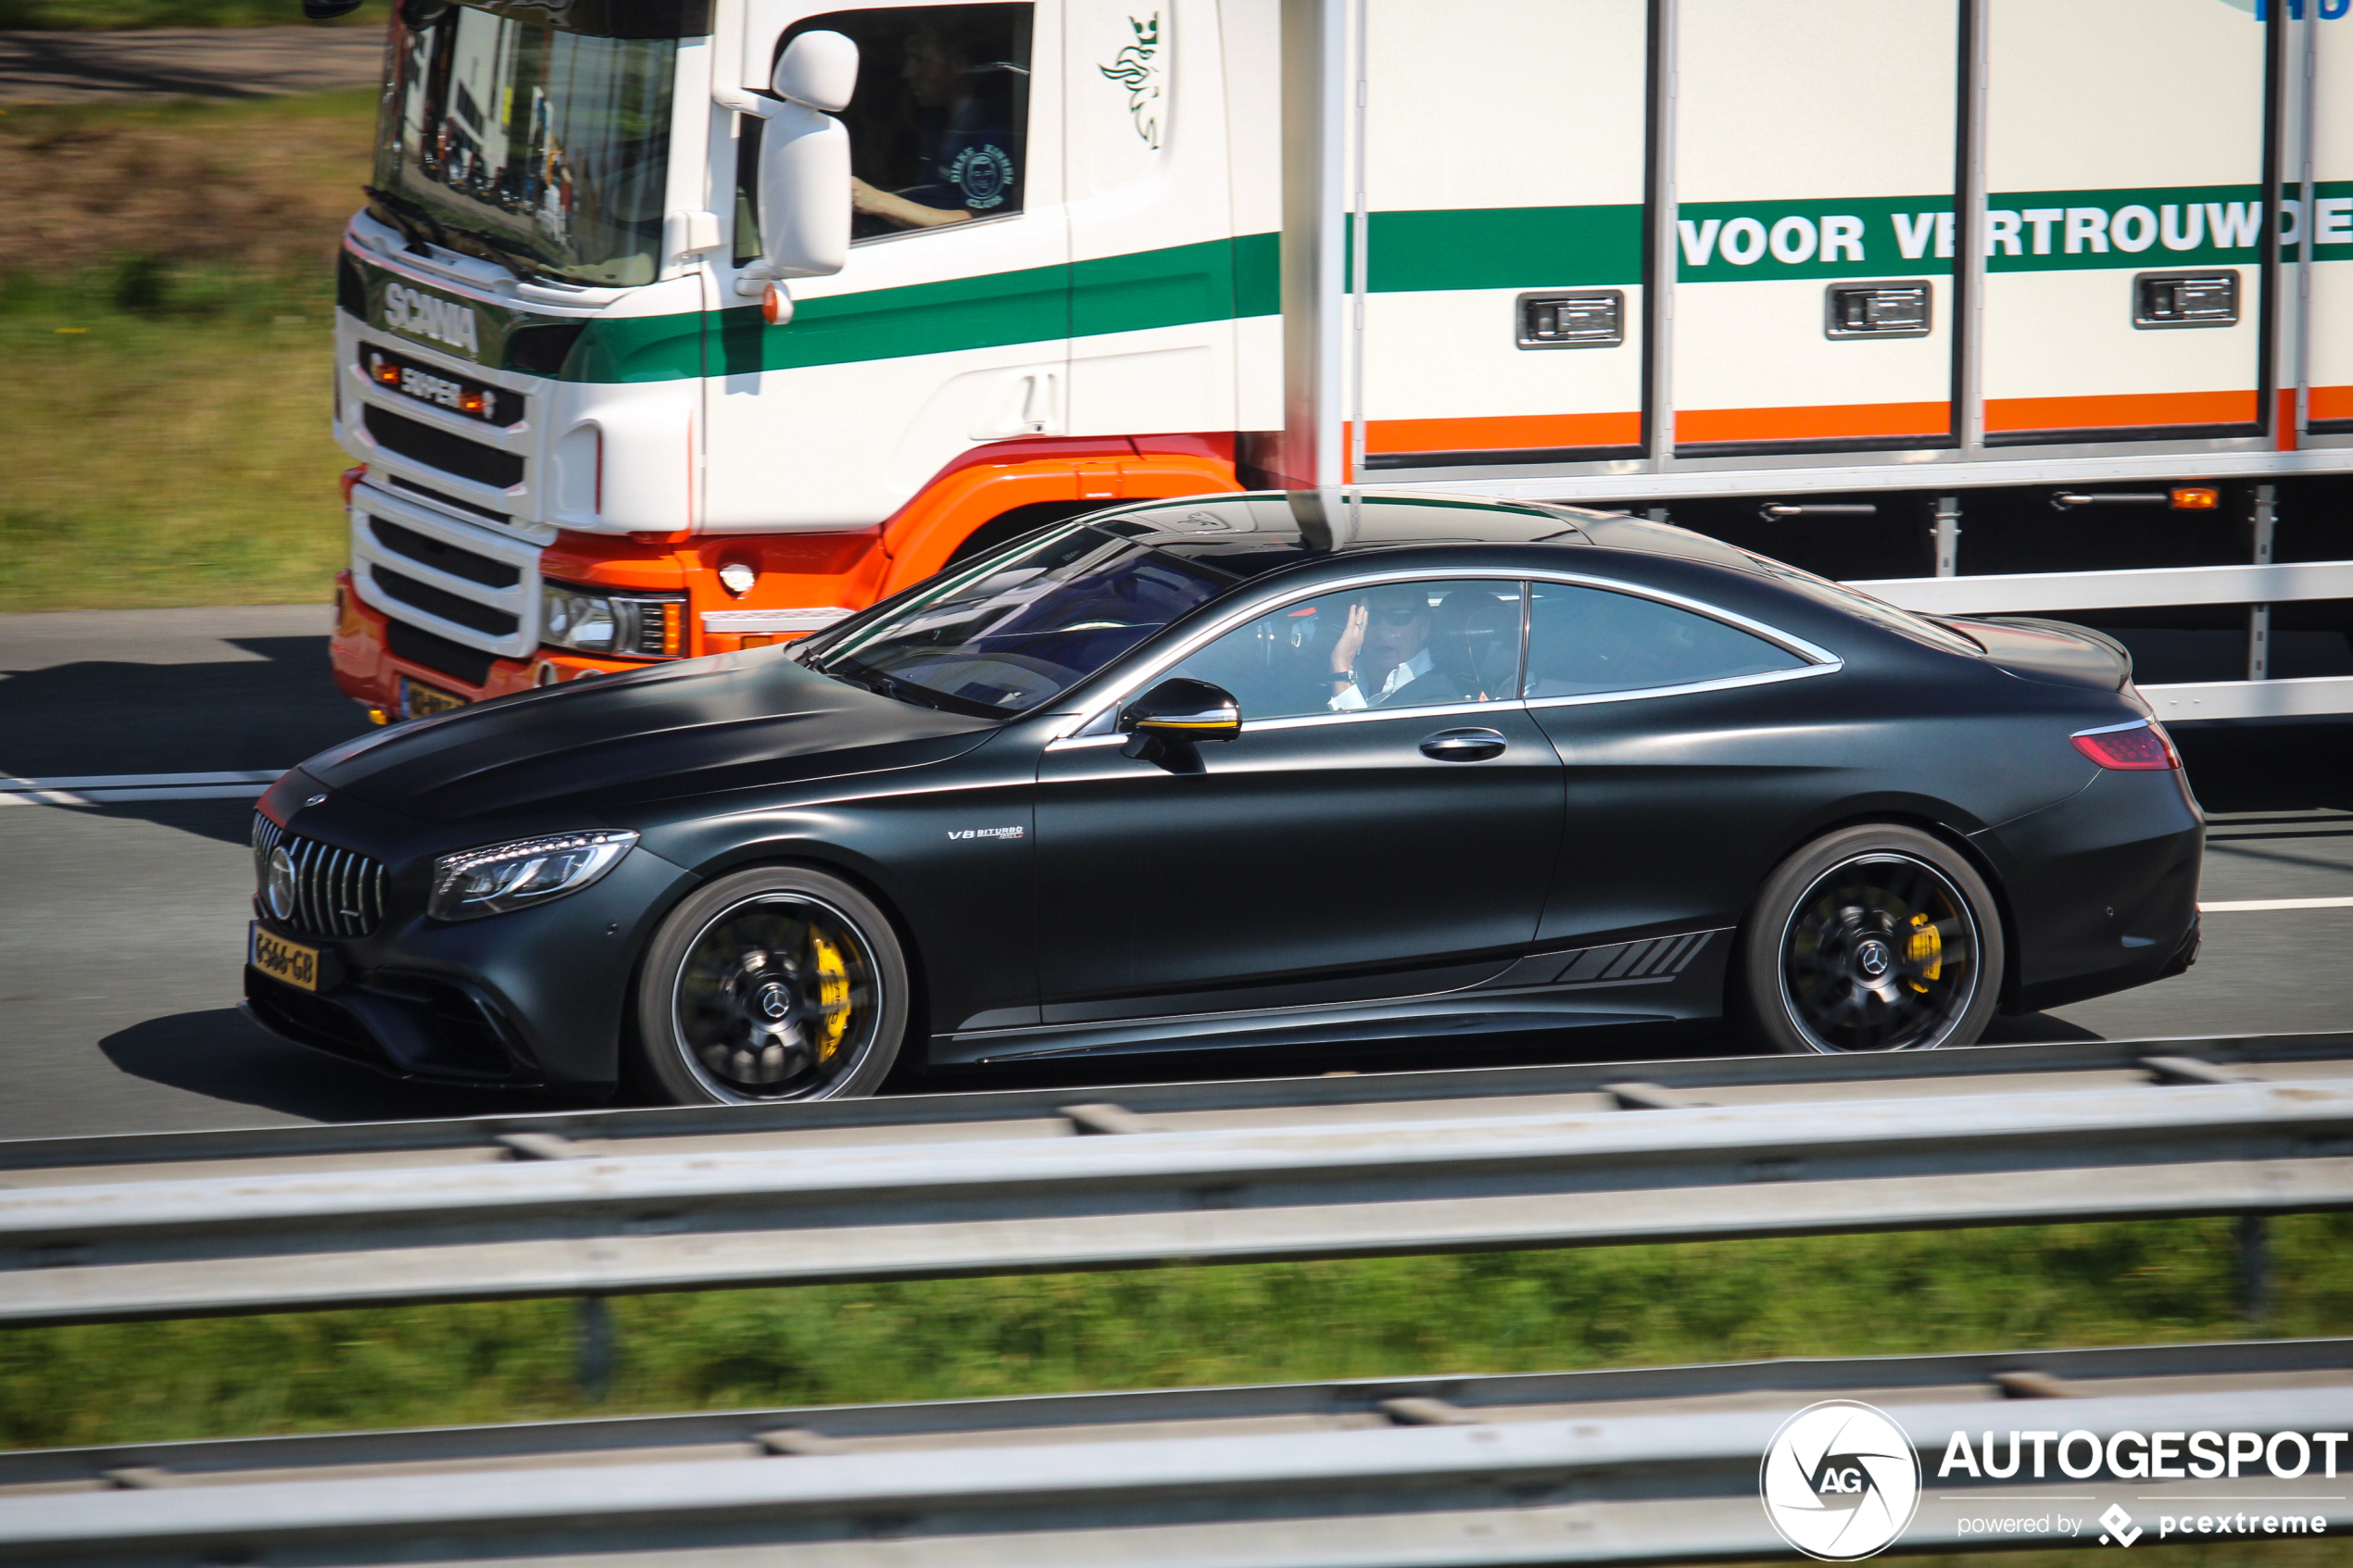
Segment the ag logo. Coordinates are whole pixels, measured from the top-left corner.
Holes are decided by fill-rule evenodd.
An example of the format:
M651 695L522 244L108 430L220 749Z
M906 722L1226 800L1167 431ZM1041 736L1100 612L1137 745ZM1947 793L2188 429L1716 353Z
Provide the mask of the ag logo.
M1003 150L992 144L960 150L949 168L949 176L964 194L968 207L984 210L1001 205L1014 179L1012 159Z
M1760 1472L1760 1491L1769 1521L1790 1546L1818 1561L1849 1562L1872 1556L1897 1539L1912 1520L1920 1494L1920 1466L1909 1438L1889 1416L1870 1405L1834 1399L1810 1406L1787 1421L1769 1443Z

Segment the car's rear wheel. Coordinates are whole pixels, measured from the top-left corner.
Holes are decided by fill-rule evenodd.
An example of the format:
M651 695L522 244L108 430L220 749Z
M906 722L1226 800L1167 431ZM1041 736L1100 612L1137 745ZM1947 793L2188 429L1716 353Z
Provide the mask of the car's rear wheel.
M1966 859L1936 837L1906 827L1880 823L1829 834L1789 858L1767 878L1742 932L1742 1012L1757 1043L1794 1054L1926 1049L1975 1043L1997 1007L2005 956L1999 916L1987 884Z
M649 947L637 988L635 1063L648 1086L674 1103L758 1103L862 1096L875 1091L895 1061L907 1025L909 987L904 959L887 920L867 897L836 877L799 868L763 868L722 878L686 899L665 920Z

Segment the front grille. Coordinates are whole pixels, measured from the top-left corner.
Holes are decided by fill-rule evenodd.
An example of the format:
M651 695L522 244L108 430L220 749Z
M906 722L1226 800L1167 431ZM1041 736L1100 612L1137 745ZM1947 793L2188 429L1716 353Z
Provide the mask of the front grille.
M493 559L380 517L370 517L369 528L376 542L389 551L445 573L496 589L510 588L522 581L521 568Z
M496 656L462 645L395 618L387 621L387 646L394 657L433 671L475 687L483 686L494 665Z
M263 905L281 923L299 933L327 937L356 938L371 935L383 922L385 897L385 872L380 862L357 852L291 834L269 818L257 812L251 835L258 887ZM294 872L294 909L279 918L269 895L271 870L277 850L284 849Z
M434 427L371 404L365 410L364 422L371 437L384 449L430 467L496 488L506 489L521 483L524 473L523 458Z
M384 595L437 618L494 637L503 638L513 635L521 623L516 616L471 600L371 562L368 572L374 586Z

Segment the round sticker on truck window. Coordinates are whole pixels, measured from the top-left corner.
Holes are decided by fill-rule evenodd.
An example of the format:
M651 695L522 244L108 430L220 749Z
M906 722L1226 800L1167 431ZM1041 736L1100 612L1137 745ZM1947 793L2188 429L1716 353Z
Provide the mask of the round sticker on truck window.
M959 151L950 169L950 176L965 195L968 207L986 210L1001 205L1013 180L1013 161L1003 150L992 144Z

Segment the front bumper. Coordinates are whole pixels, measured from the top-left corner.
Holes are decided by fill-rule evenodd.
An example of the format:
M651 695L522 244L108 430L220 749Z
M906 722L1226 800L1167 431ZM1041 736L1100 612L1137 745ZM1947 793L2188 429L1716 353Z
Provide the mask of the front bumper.
M396 635L391 618L361 600L346 570L336 575L337 620L330 648L335 683L346 695L370 709L380 723L410 716L403 707L402 678L471 703L595 674L616 673L645 668L645 663L543 649L525 659L505 659L480 655L409 626Z
M394 912L368 937L342 941L288 929L262 914L258 923L276 935L321 951L319 989L307 991L246 964L243 1011L276 1035L397 1077L484 1086L607 1092L618 1082L620 1039L634 982L635 961L655 922L691 881L686 872L643 849L635 849L593 885L538 908L449 925L421 915L423 877L418 867L394 873Z

